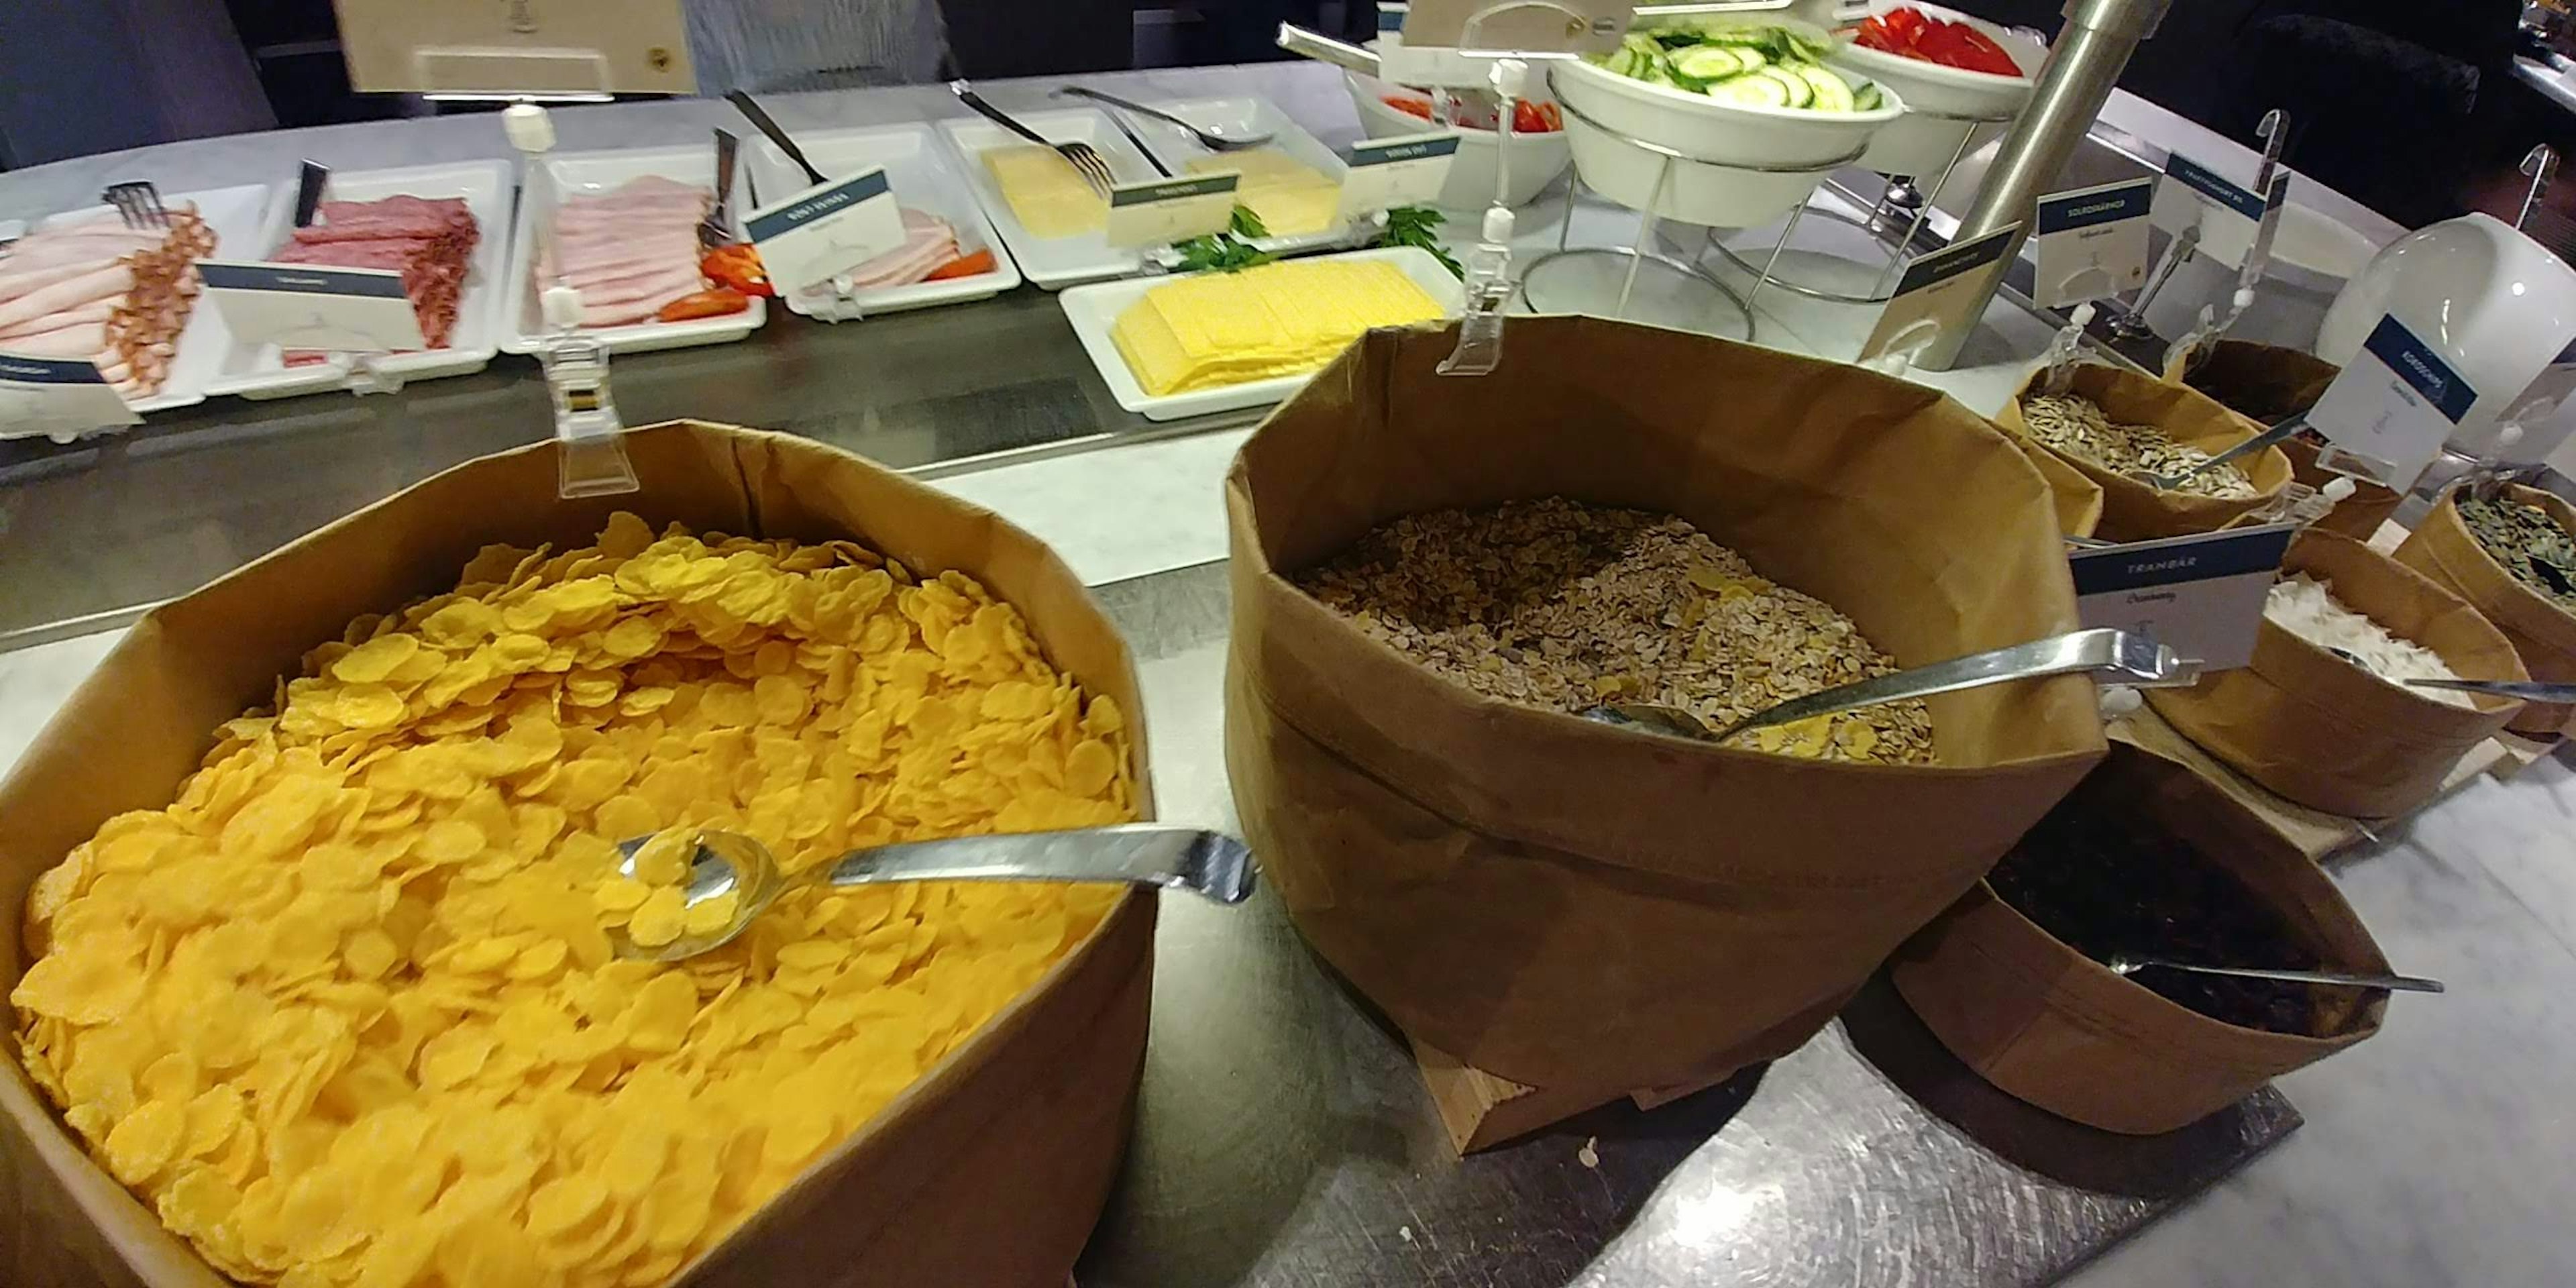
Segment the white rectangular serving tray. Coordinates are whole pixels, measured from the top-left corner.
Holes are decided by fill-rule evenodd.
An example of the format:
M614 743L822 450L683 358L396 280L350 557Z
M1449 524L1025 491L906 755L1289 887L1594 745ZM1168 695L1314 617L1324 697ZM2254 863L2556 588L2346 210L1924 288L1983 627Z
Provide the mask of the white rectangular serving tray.
M781 301L800 315L834 320L985 299L1020 285L1021 274L967 181L959 173L926 124L797 132L793 139L818 168L835 181L874 166L883 166L898 204L938 216L954 226L962 255L991 250L996 268L983 274L857 292L846 305L830 291L782 293ZM753 149L749 174L756 178L760 203L750 201L748 192L737 192L737 209L748 210L761 203L773 203L811 186L809 178L774 144L762 138Z
M128 404L138 415L202 403L231 344L228 328L201 292L180 335L166 380L157 394ZM216 259L256 245L277 189L272 185L256 184L163 195L165 205L192 204L217 238ZM113 217L112 208L103 204L50 216L37 222L30 230L102 216ZM0 425L0 439L26 437Z
M963 173L974 195L1029 282L1048 290L1135 274L1143 266L1139 251L1111 247L1104 228L1073 237L1041 239L1031 235L1015 216L980 154L995 147L1025 144L1026 140L978 117L942 120L939 127L958 154ZM1089 108L1030 111L1005 110L1010 116L1053 142L1086 142L1096 149L1122 183L1161 177L1144 154L1122 136L1102 112Z
M499 350L504 292L501 288L509 249L514 176L509 162L491 160L333 173L324 192L324 200L371 201L399 195L427 198L463 198L478 226L479 238L470 259L448 345L440 349L375 356L374 369L389 381L403 383L469 374L483 370ZM351 388L352 359L344 355L314 365L288 367L277 346L232 342L208 393L262 399L341 391ZM218 256L237 261L262 261L291 241L294 212L291 198L275 202L257 248Z
M550 226L560 194L600 194L645 174L713 187L715 180L714 146L712 140L687 146L546 154L537 164L550 182L538 182L536 173L522 173L518 213L512 231L501 313L501 350L517 355L537 352L545 336L535 278L538 228ZM647 322L582 330L582 335L605 344L613 352L634 352L731 342L743 339L766 322L766 300L755 296L744 313L675 322ZM738 163L733 207L738 221L729 230L739 236L738 214L747 208Z
M1175 279L1160 276L1095 284L1062 292L1059 301L1072 327L1120 407L1154 421L1168 421L1274 404L1293 394L1312 377L1309 373L1156 397L1145 393L1110 336L1117 318L1156 286ZM1464 285L1427 251L1414 247L1391 247L1315 257L1301 262L1383 260L1393 263L1441 304L1447 316L1456 317L1464 310Z
M1171 100L1138 100L1216 133L1236 137L1266 134L1274 136L1263 147L1276 150L1315 170L1338 187L1348 172L1348 162L1314 137L1268 100L1255 96ZM1227 155L1204 147L1177 126L1130 114L1131 124L1152 153L1177 175L1184 173L1189 162ZM1350 233L1347 221L1337 219L1319 231L1302 235L1253 239L1257 249L1287 253L1345 244Z

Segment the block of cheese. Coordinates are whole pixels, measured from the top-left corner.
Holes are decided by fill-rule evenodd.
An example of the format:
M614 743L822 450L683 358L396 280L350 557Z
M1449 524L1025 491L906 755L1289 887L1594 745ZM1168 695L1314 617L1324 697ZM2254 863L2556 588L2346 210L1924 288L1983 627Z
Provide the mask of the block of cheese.
M1237 204L1250 208L1273 237L1304 236L1329 228L1338 213L1340 186L1322 173L1277 149L1265 148L1193 159L1185 167L1192 174L1239 171L1242 177L1237 192Z
M1233 273L1211 272L1182 277L1152 288L1113 325L1111 338L1141 386L1154 397L1315 371L1369 328L1433 321L1445 316L1443 306L1390 262L1329 259L1272 263Z
M1043 239L1071 237L1105 226L1106 200L1093 190L1073 165L1054 149L1033 144L1016 144L983 151L980 158L994 177L1015 218L1032 236Z

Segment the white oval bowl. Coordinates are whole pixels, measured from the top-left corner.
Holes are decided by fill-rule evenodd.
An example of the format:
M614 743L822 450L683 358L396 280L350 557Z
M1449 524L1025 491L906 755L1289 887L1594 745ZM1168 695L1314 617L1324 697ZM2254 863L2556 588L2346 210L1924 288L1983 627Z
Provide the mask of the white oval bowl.
M1935 18L1969 23L1999 43L2024 73L2013 77L1949 67L1844 43L1826 61L1828 66L1863 76L1894 92L1908 105L1907 115L1879 133L1859 165L1883 173L1931 178L1958 153L1973 131L1979 138L1967 147L2002 134L2004 123L1982 125L1930 115L2012 118L2025 106L2049 51L2044 44L1969 14L1911 0L1871 0L1869 10L1873 17L1901 7L1915 7Z
M1436 203L1449 209L1482 210L1493 204L1500 149L1495 131L1458 127L1461 142ZM1562 175L1572 163L1571 147L1564 130L1539 133L1514 132L1511 148L1512 170L1506 204L1515 207L1525 205ZM1368 138L1383 138L1422 133L1434 128L1429 122L1386 105L1382 94L1419 92L1355 72L1345 72L1345 85ZM1543 83L1532 87L1531 101L1555 102Z

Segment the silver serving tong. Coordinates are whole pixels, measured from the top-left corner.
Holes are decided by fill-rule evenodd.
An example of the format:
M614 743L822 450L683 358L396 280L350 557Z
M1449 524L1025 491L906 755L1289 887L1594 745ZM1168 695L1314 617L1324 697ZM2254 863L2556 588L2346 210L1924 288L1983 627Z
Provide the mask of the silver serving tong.
M1276 135L1269 132L1247 135L1229 135L1202 127L1165 111L1079 85L1067 85L1054 92L1059 95L1088 99L1171 125L1188 133L1202 147L1213 152L1227 152L1256 148L1272 142Z
M330 175L329 168L307 158L300 165L293 218L293 228L309 228L317 216L319 206L325 195Z
M102 191L102 201L114 208L129 229L170 228L168 213L157 191L157 186L149 181L129 181L109 185Z
M2163 969L2210 975L2292 982L2388 989L2439 994L2447 990L2442 982L2427 978L2398 975L2354 974L2341 972L2210 966L2179 962L2166 959L2123 955L2114 957L2105 965L2123 978L2143 969Z
M893 882L970 880L1135 884L1190 891L1222 904L1238 904L1251 897L1257 880L1249 849L1241 840L1216 832L1161 824L1128 825L1029 833L968 836L865 848L791 876L782 872L770 851L756 839L730 832L700 829L683 888L683 906L694 906L730 892L736 896L735 915L722 929L703 935L686 935L658 948L635 944L621 930L609 932L613 949L621 956L668 962L710 951L738 937L758 916L791 889L818 884L844 888ZM651 836L621 842L621 874L634 878L636 856Z
M733 105L767 138L807 175L810 184L818 186L827 182L827 178L807 157L802 150L773 118L745 92L736 89L725 94L726 100Z
M2295 435L2306 424L2304 412L2294 413L2252 437L2172 475L2161 475L2142 470L2129 471L2126 476L2162 490L2176 490L2192 477L2262 451Z
M1743 732L1861 708L2007 682L2072 674L2089 674L2099 680L2142 687L2178 687L2195 683L2201 670L2198 660L2184 659L2151 638L2107 628L2093 628L1970 655L1831 688L1783 702L1717 730L1687 711L1657 704L1623 703L1591 708L1580 713L1584 718L1707 742L1723 742Z
M733 243L731 230L733 192L739 147L739 137L719 127L713 131L715 154L715 198L712 206L697 227L697 238L702 248L710 250Z
M964 79L950 82L950 90L966 107L1027 141L1055 150L1067 160L1098 195L1107 198L1117 182L1114 172L1103 157L1087 143L1078 141L1060 143L1047 139L988 103Z
M2350 664L2395 683L2416 687L2449 690L2550 704L2576 704L2576 683L2525 681L2418 678L2401 678L2384 675L2355 652L2336 646L2328 646L2328 651Z

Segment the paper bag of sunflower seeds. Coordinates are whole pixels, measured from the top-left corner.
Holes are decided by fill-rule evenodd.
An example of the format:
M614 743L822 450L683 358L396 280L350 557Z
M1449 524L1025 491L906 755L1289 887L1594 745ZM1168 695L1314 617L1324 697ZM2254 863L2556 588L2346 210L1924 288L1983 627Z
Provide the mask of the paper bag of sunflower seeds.
M1642 1089L1699 1084L1802 1045L1905 937L1953 900L2106 751L2091 682L2071 677L1960 693L1930 703L1934 765L1818 760L1653 735L1476 693L1366 633L1292 580L1402 515L1557 496L1678 516L1748 560L1755 573L1837 608L1900 664L1921 664L2076 629L2078 621L2050 489L2010 441L1939 392L1843 366L1690 334L1590 318L1513 319L1499 369L1478 379L1435 375L1455 339L1449 331L1371 333L1272 416L1243 448L1228 479L1234 626L1228 687L1227 756L1238 811L1269 875L1308 940L1415 1041L1518 1084L1612 1098Z
M75 694L0 788L0 996L12 992L30 965L20 914L39 878L119 812L164 808L235 716L268 703L311 651L357 620L451 588L487 544L590 546L615 509L706 533L861 543L924 574L961 570L1019 611L1044 658L1091 695L1112 698L1128 714L1135 807L1150 819L1140 705L1127 651L1073 574L1038 541L995 517L853 456L785 435L682 422L637 430L626 438L642 491L580 502L557 499L558 463L551 443L478 459L410 487L146 615ZM989 1285L1060 1288L1099 1214L1125 1144L1146 1036L1154 901L1129 893L1030 987L837 1144L742 1137L718 1151L726 1169L780 1155L803 1170L736 1229L670 1277L679 1285ZM91 1284L214 1287L227 1281L163 1222L215 1219L221 1182L171 1188L156 1214L106 1170L30 1080L16 1036L24 1014L13 1016L0 1069L0 1282L60 1288ZM307 1187L286 1197L294 1237L321 1257L353 1246L350 1224L446 1196L391 1187ZM406 1257L477 1284L566 1282L544 1265L461 1243L463 1220L408 1243L380 1238L363 1250L401 1282ZM615 1198L575 1185L544 1189L547 1222L579 1240L653 1252L683 1214L624 1208L602 1220ZM66 1078L105 1098L178 1095L209 1070L160 1060L138 1074L129 1043L85 1036ZM150 1143L139 1125L100 1151L127 1172L197 1166L185 1138ZM298 1138L333 1149L328 1124L339 1097L386 1094L382 1080L322 1097L321 1134ZM684 1156L644 1151L646 1172L687 1165ZM267 1161L285 1167L297 1148L272 1140ZM137 947L139 962L169 961L167 944ZM365 1005L364 987L334 984L346 1001ZM542 979L546 961L513 963Z

